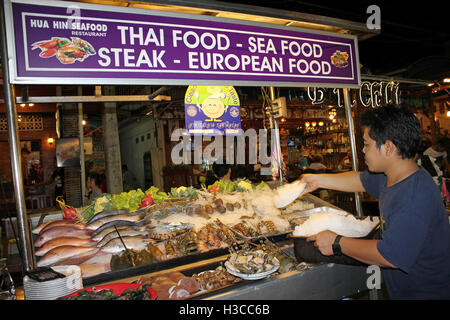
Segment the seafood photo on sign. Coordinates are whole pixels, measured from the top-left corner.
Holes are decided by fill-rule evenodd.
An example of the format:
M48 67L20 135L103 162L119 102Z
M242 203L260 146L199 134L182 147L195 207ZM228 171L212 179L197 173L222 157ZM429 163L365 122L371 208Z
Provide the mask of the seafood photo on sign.
M38 57L45 58L50 58L55 56L63 64L71 64L78 60L79 62L83 62L85 58L91 55L95 55L96 51L90 43L77 37L71 37L72 41L66 38L58 37L52 37L52 39L48 40L39 41L32 44L32 50L39 48L41 51Z
M348 62L349 54L346 52L342 52L338 50L335 52L334 52L330 59L331 59L332 64L339 68L344 68L348 66Z

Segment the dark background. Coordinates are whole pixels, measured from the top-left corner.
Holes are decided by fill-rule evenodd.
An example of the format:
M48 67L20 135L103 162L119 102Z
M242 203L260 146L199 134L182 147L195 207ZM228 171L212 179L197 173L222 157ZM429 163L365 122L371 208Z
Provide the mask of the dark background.
M229 2L301 12L342 19L365 24L370 15L366 11L371 4L379 5L381 12L381 29L379 34L359 42L360 62L364 68L374 74L381 75L398 74L398 70L407 69L401 76L422 79L435 79L449 75L450 67L450 54L449 11L445 1L399 1L395 0L387 1L365 0L357 1L333 0L302 1L292 0L260 0L256 1L244 0L225 0Z

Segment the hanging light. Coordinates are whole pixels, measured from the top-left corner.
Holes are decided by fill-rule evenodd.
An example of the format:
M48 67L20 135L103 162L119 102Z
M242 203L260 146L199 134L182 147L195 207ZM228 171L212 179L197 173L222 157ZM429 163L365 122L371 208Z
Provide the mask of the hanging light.
M305 127L308 128L310 127L310 122L305 122Z
M317 121L316 123L315 121L311 123L312 127L316 127L317 123Z
M51 137L50 136L47 140L50 146L51 145L52 145L54 141L55 140Z
M324 124L323 120L322 122L321 120L318 124L319 126L323 126Z

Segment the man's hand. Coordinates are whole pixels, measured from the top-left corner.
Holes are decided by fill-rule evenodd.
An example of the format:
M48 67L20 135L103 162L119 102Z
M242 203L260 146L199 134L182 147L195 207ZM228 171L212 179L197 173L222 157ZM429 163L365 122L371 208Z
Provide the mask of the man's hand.
M314 191L319 188L320 184L319 185L318 175L314 174L303 174L299 179L300 182L305 183L307 184L303 193L309 193Z
M310 242L314 241L314 246L318 248L318 249L323 255L328 256L333 255L333 252L332 245L335 240L337 236L337 234L331 231L327 230L323 231L318 233L318 234L311 236L306 239L309 243Z

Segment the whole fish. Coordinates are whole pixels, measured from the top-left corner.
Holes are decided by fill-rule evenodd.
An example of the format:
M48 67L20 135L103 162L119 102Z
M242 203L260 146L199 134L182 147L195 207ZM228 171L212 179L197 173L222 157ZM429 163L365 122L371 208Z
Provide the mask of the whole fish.
M54 264L55 266L64 265L79 265L89 260L95 256L99 251L99 249L98 248L90 251L79 254L63 259L59 261Z
M59 237L61 238L56 238L48 241L43 244L35 253L36 256L43 256L49 251L54 248L65 245L80 246L92 246L98 243L89 238L84 239L80 238L72 237Z
M134 215L141 214L145 214L145 215L150 213L151 212L150 209L151 205L147 206L146 206L138 209L132 212L128 213L128 215Z
M74 222L70 220L49 220L42 223L33 229L32 232L34 234L39 234L43 228L44 228L48 225L57 221L63 221L62 224L73 224Z
M115 232L115 225L113 225L111 226L106 228L102 228L100 231L100 228L93 232L91 236L91 239L98 242L99 241L103 239L107 234L114 230ZM131 228L135 227L133 223L130 223L126 225L116 225L118 231L123 230L130 227Z
M86 223L86 228L92 230L96 230L103 225L109 222L114 221L121 221L138 222L145 216L139 215L130 216L126 214L118 214L120 215L107 216L99 219L91 223L87 224Z
M101 247L101 251L103 252L115 254L119 253L125 250L125 248L122 241L125 243L126 249L138 250L142 250L146 248L150 242L153 244L154 240L146 238L142 236L130 236L126 237L116 238L111 240L103 246Z
M34 242L34 247L39 247L48 241L56 238L67 237L90 238L93 230L84 229L80 229L72 226L59 226L50 229L46 231L39 235Z
M101 247L108 243L111 240L119 237L119 233L121 237L133 236L144 235L151 233L151 231L146 229L145 227L143 228L134 228L128 227L128 228L120 230L114 230L110 232L101 239L97 244L98 247Z
M102 211L96 214L89 219L86 223L87 224L93 223L94 222L105 217L123 214L127 214L129 210L125 209L118 209L116 210L108 210Z
M92 236L96 236L98 234L103 233L104 230L110 230L110 231L114 230L114 227L138 227L135 222L130 221L118 220L114 220L116 221L111 221L103 225L93 232ZM107 234L102 234L105 235Z
M37 266L40 267L50 266L55 264L61 261L66 260L69 258L77 256L84 254L97 252L98 248L94 246L90 247L66 246L61 246L52 249L45 254L37 263Z
M52 228L62 226L70 226L75 228L84 229L86 228L86 224L76 223L74 221L66 220L57 220L45 226L39 233L40 234Z

